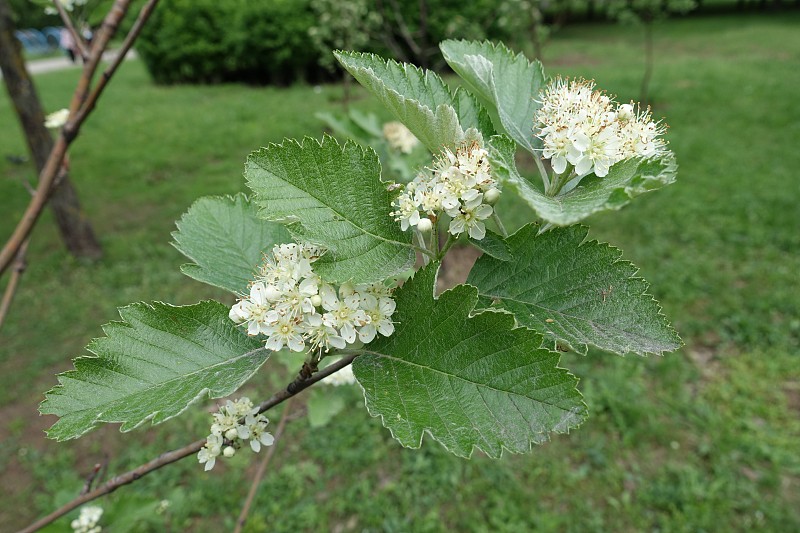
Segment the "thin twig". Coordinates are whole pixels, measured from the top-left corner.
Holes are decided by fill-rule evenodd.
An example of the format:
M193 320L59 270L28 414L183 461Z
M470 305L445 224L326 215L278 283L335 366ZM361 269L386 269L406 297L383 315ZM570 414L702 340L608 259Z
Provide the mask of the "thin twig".
M105 463L96 463L93 468L92 472L87 476L84 486L80 494L83 495L90 491L92 486L97 478L99 473L102 469Z
M9 280L3 295L2 301L0 301L0 330L2 328L22 276L27 267L26 254L30 239L26 239L18 251L14 262L14 266Z
M89 50L81 34L76 29L71 18L62 4L61 0L53 0L53 3L66 28L72 35L73 39L84 62L89 58Z
M288 422L292 400L290 397L286 402L283 413L273 436L274 440L273 445L270 446L265 456L260 463L255 474L248 494L236 523L234 533L241 533L242 529L246 523L249 512L259 487L261 481L275 451L277 445L282 435L287 422Z
M47 525L76 508L101 496L111 493L120 487L131 483L152 472L186 457L197 453L206 442L205 438L187 445L181 448L164 453L156 458L110 480L84 495L79 496L60 508L23 529L18 533L31 533ZM259 413L267 411L328 376L351 364L360 353L350 353L298 384L296 380L284 389L259 405ZM293 387L293 392L288 391L289 387Z

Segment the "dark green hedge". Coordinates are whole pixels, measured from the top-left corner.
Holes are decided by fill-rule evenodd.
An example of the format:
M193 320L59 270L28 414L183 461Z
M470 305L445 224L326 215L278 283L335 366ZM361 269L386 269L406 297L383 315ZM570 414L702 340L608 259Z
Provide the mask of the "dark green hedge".
M240 81L263 84L269 83L284 84L300 79L315 82L329 78L330 74L319 68L317 53L309 43L308 30L315 22L307 0L161 0L137 43L137 49L155 81L159 83L213 83L227 81Z

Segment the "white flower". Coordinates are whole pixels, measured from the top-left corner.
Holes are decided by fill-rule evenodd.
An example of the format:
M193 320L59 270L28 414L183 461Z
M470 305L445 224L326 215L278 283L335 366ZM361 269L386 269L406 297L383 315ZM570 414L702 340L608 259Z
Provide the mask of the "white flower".
M282 349L284 345L288 346L290 350L299 352L304 350L304 341L302 336L303 330L301 325L297 323L295 318L289 315L279 317L274 324L267 327L263 332L270 336L266 342L266 347L271 350L278 351Z
M353 293L341 300L328 290L321 294L323 300L322 305L327 312L323 315L323 322L325 325L339 330L341 337L348 343L354 343L356 338L356 328L366 325L370 319L364 311L360 309L361 299L359 293Z
M49 114L45 118L45 124L46 128L53 129L57 129L63 127L66 123L69 117L69 109L61 109Z
M81 509L79 517L71 522L70 524L75 533L98 533L103 529L97 525L103 513L103 508L96 506L89 506Z
M474 239L479 240L483 239L485 235L485 225L482 221L492 216L493 208L486 204L480 204L474 207L463 206L450 222L449 232L454 235L458 235L468 230L469 236Z
M406 154L410 154L414 147L418 145L419 141L404 124L396 121L388 122L383 125L383 133L389 144L392 148Z
M352 370L352 366L349 365L322 379L321 382L330 385L335 386L355 384L356 380Z
M229 318L235 322L240 323L247 323L247 328L248 334L252 336L267 332L268 327L274 323L276 316L270 314L271 306L268 297L269 291L266 285L260 282L255 282L251 287L249 297L242 299L233 306L229 313Z
M569 177L580 177L593 172L599 177L604 177L615 163L633 157L651 157L665 151L666 143L660 137L664 132L664 127L652 121L649 110L636 112L633 103L616 106L613 100L599 91L594 91L594 83L581 79L566 81L558 78L545 89L535 119L534 132L543 141L542 157L549 159L555 174L562 175L570 171Z
M377 333L387 337L391 335L394 331L394 325L391 318L396 306L395 301L389 298L377 298L371 295L367 294L363 296L362 307L369 318L369 322L358 330L358 335L360 340L365 343L369 343L375 338Z
M211 434L207 437L206 442L198 453L198 461L205 466L206 471L211 470L215 465L218 456L230 457L234 455L243 440L250 440L250 446L254 452L258 452L262 445L273 445L274 437L266 431L268 420L264 415L258 413L258 407L254 407L249 398L243 397L234 401L228 400L213 416L214 421L211 427Z
M420 172L417 176L393 202L394 210L390 213L400 224L403 231L414 225L419 231L426 232L432 229L433 222L429 217L436 217L443 210L450 216L465 219L450 225L451 233L456 234L469 230L474 238L482 239L485 234L485 226L480 222L481 218L473 220L475 216L491 215L492 211L490 204L496 203L499 198L499 191L496 180L492 176L487 152L476 141L459 147L455 152L446 149L438 158L433 167ZM483 199L486 193L491 193L491 202ZM565 169L567 149L565 144L563 151ZM453 228L462 228L454 233Z

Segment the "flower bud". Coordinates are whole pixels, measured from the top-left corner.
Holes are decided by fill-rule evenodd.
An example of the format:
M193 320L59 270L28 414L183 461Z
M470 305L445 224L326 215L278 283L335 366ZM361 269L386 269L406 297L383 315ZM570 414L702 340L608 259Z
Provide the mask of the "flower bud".
M231 441L237 438L237 429L235 428L230 428L232 429L228 429L225 433L225 438Z
M431 231L433 225L432 224L431 220L428 218L421 218L419 222L417 224L417 228L420 232L425 233Z
M231 446L228 446L224 448L223 453L224 456L229 458L235 455L235 448Z
M499 189L491 188L484 193L483 199L485 203L492 206L496 204L499 199L500 195Z
M312 304L314 307L318 307L322 305L322 300L321 296L317 294L318 295L312 295L310 299Z

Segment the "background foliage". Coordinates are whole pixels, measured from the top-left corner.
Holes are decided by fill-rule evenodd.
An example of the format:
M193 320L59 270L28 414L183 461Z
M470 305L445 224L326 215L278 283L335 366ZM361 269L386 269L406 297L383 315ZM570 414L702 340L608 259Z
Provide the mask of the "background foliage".
M619 246L638 267L688 345L677 354L633 360L591 351L587 356L567 355L564 364L576 372L592 418L578 432L564 436L528 455L493 461L477 453L470 462L455 458L436 445L403 451L364 410L357 390L344 390L347 411L322 430L292 421L261 489L248 531L292 531L318 529L402 531L475 530L733 530L790 531L800 529L800 462L797 455L800 403L800 298L794 289L800 265L798 154L794 141L800 134L800 108L791 96L800 84L798 14L667 20L655 40L661 59L651 87L657 114L669 117L671 147L680 155L681 177L678 183L612 214L592 216L590 237ZM0 482L6 498L0 509L0 524L13 530L76 494L95 463L108 457L110 473L133 466L206 433L208 415L201 407L148 433L119 434L110 426L68 445L45 442L42 431L55 419L32 416L43 394L91 338L103 335L98 325L117 317L115 308L141 299L188 303L225 295L182 276L178 267L187 261L169 243L174 223L198 196L244 190L242 162L252 147L308 134L319 137L319 122L308 110L333 111L338 105L340 87L276 89L226 85L211 87L153 87L141 62L125 63L72 154L72 172L108 254L101 263L86 264L70 260L47 216L31 244L32 260L8 324L0 335ZM229 530L255 466L245 454L211 474L203 474L192 460L162 470L99 501L115 531ZM549 46L548 73L590 76L621 99L635 98L641 73L638 29L585 25L557 32ZM0 99L0 179L0 233L7 234L29 198L20 179L34 180L29 166L16 165L3 156L26 152L7 99ZM78 73L69 71L36 77L48 111L65 106ZM526 205L504 192L501 208L515 228L530 218ZM269 393L285 377L266 374L245 390L253 399ZM379 113L379 104L359 91L358 108ZM158 512L161 498L171 505Z

